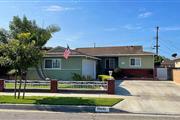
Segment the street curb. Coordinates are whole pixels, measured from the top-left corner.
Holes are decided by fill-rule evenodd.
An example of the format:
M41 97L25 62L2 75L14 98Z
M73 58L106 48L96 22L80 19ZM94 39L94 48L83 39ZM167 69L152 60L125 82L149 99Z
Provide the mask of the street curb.
M95 110L95 108L98 106L81 106L65 105L42 105L26 104L0 104L0 109L4 109L17 110L30 110L45 111L60 112L74 112L79 113L79 112L83 113L81 112L86 113L96 113ZM126 113L126 112L116 109L112 107L109 107L110 111L110 113Z
M66 105L42 105L26 104L0 104L0 109L3 110L3 109L6 110L25 110L29 111L33 110L38 111L43 111L56 112L79 113L98 113L94 111L96 110L94 109L98 106L82 106ZM111 107L109 107L110 111L109 113L118 113L116 114L120 113L125 114L142 115L167 115L172 116L177 115L175 116L180 116L180 114L170 114L166 113L162 114L158 113L134 113L126 111L121 110Z

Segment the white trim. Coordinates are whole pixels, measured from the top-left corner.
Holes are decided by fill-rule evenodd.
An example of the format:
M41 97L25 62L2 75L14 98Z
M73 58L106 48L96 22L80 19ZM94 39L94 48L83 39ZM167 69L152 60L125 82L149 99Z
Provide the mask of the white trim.
M60 58L45 58L44 61L44 68L42 69L49 70L61 70L61 62L62 62ZM51 61L55 60L59 60L60 62L60 68L52 68L54 67L50 68L45 68L45 61L47 60L53 60Z
M93 59L97 60L101 60L101 59L93 56L83 55L70 55L71 58L71 56L74 57L84 57ZM63 55L59 55L58 53L53 54L55 53L51 54L48 53L44 56L48 58L49 57L65 57ZM51 55L56 55L54 56L49 56Z
M92 55L95 56L117 56L115 57L120 56L137 56L135 55L140 56L154 56L154 54L102 54L100 55Z
M94 77L96 80L96 61L94 61Z
M130 58L129 59L129 67L139 67L137 68L141 67L141 61L142 63L141 58L137 57L132 57ZM131 65L131 59L135 59L135 60L136 61L136 59L138 59L140 60L140 65ZM135 63L136 63L136 62L135 62Z

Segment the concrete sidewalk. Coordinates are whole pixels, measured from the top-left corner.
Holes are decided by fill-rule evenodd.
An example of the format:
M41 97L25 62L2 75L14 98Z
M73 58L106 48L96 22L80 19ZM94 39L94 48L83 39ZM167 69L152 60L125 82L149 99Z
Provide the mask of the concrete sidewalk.
M73 93L28 93L27 91L26 96L54 96L59 97L57 96L62 97L92 97L107 98L125 98L126 96L115 95L101 94L87 94ZM14 95L14 93L12 92L0 92L0 95Z

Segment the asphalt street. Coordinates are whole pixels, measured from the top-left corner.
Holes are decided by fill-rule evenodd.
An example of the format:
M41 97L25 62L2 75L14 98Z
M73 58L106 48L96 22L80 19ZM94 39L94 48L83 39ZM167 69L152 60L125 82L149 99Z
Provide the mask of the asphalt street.
M180 116L172 115L156 115L138 114L116 114L98 113L71 113L55 112L51 112L43 111L45 112L39 111L33 111L11 110L0 110L0 120L180 120Z

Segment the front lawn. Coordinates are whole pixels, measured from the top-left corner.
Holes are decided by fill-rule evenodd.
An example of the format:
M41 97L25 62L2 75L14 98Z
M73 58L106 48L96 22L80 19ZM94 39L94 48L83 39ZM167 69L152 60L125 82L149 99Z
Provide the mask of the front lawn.
M75 89L90 90L99 90L103 89L97 86L90 86L92 87L87 86L89 87L76 85L66 84L58 84L58 89ZM31 85L27 84L26 89L50 89L50 85L48 84L43 84L45 85L39 84ZM8 89L14 89L15 87L15 83L5 83L5 88ZM17 88L19 88L19 84L17 84ZM22 84L22 89L24 86L24 84Z
M102 98L80 97L53 97L37 96L28 96L24 99L14 99L14 96L0 96L0 104L29 104L46 105L80 105L97 106L112 106L123 100L124 99L118 98Z
M29 89L50 89L50 85L37 85L39 84L31 85L27 84L26 88ZM5 83L5 88L8 89L14 89L15 87L15 83ZM17 88L19 88L19 84L17 84ZM24 84L22 84L22 88L24 88Z

